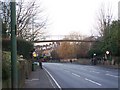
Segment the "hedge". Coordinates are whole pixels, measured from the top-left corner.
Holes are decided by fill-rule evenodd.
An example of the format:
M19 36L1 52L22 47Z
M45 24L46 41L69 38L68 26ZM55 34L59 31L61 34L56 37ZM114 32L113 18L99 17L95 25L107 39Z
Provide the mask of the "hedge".
M33 50L33 44L31 42L21 39L18 38L17 41L17 54L20 55L22 54L24 57L24 58L29 59L30 57L30 51ZM11 51L11 40L7 38L8 39L3 38L5 39L2 39L2 50L5 51Z
M11 67L10 69L11 65L10 63L11 59L10 52L7 52L3 51L2 54L2 79L5 80L9 79L11 75L10 76L11 72L10 74L11 71Z
M18 87L21 88L23 87L25 83L25 79L29 77L30 73L32 70L32 61L31 60L27 60L23 59L18 56L17 57L17 67L18 71L17 69L18 81ZM11 53L10 52L2 51L2 88L11 88Z

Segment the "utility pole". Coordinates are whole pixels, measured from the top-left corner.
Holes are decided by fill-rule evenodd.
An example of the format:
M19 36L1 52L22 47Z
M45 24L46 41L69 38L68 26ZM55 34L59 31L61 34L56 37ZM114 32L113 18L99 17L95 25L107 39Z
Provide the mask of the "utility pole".
M11 18L11 86L12 84L11 88L13 89L14 88L18 88L18 81L17 68L17 46L16 33L16 4L15 0L11 0L10 4Z
M2 90L2 60L0 60L0 90ZM0 43L2 42L2 19L0 14ZM0 57L3 57L2 56L2 45L0 44ZM0 10L1 12L2 5L1 4L2 2L0 0ZM1 59L3 58L0 58Z

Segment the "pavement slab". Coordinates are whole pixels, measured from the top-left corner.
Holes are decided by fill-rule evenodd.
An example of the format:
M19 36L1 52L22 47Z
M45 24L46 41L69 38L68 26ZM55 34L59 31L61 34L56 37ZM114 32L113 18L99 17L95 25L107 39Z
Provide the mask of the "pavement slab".
M50 78L47 73L44 69L37 68L35 71L33 71L28 79L26 79L25 84L26 85L22 88L53 88L53 86L50 80Z

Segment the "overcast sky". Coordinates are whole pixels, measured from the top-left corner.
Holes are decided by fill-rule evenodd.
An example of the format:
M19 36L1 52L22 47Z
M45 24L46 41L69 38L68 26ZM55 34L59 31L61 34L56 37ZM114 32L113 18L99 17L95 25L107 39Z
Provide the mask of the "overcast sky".
M112 11L114 16L114 19L117 19L118 9L118 3L120 0L36 0L38 4L41 3L43 9L44 7L45 11L45 14L48 18L48 22L49 24L47 28L45 29L48 31L48 35L65 35L69 34L69 33L74 31L78 32L82 34L89 35L94 34L97 32L93 29L95 29L97 19L96 18L102 4L103 4L108 7L109 6L110 6L112 7ZM27 1L32 1L30 0L24 0ZM4 1L2 0L0 0L0 1ZM18 1L20 0L15 0Z
M93 29L96 24L96 16L100 8L101 4L105 4L103 5L108 6L108 5L112 6L112 10L114 15L115 20L117 18L118 8L118 1L120 1L120 0L41 0L41 2L43 6L45 9L46 15L47 15L49 19L48 19L50 24L48 28L47 27L48 34L53 35L64 35L68 34L73 31L76 31L82 34L89 35L95 33Z

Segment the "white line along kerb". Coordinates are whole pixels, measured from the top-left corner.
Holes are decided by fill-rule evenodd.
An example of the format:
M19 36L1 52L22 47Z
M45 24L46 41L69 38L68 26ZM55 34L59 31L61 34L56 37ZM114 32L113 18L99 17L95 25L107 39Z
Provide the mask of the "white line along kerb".
M49 75L53 80L57 86L59 88L61 89L59 90L63 90L62 89L55 79L53 77L49 72L48 70L44 68Z

